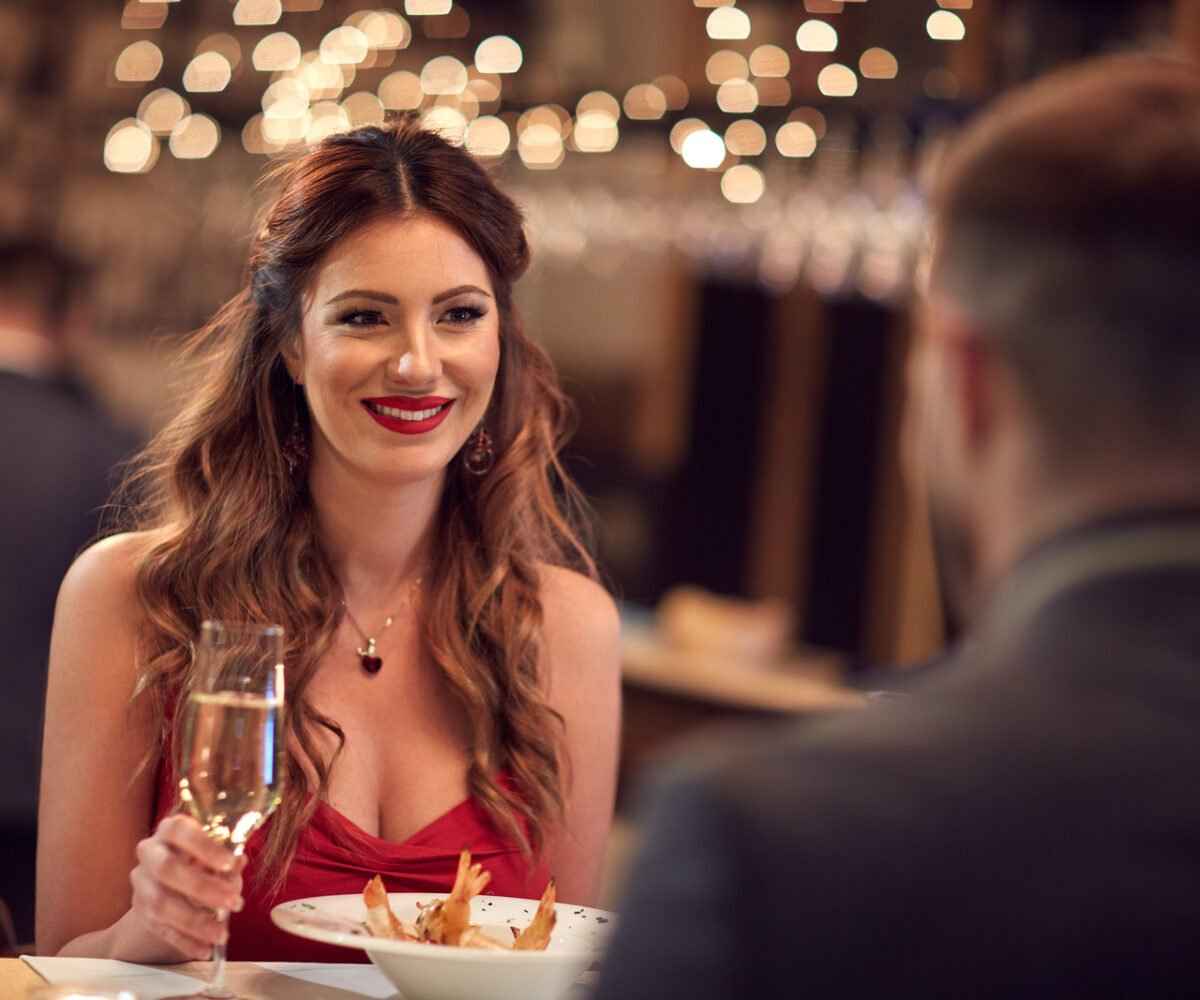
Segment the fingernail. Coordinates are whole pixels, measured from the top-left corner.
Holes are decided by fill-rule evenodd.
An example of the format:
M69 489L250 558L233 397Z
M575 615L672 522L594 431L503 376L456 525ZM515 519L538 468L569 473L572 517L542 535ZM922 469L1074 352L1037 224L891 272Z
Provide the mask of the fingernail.
M228 908L233 912L241 912L244 905L243 899L240 897L234 897Z

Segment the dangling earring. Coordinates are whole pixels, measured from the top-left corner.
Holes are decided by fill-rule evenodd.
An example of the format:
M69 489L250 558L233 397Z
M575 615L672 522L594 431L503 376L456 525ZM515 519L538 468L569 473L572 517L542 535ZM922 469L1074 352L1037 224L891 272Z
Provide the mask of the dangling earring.
M309 448L307 439L301 426L300 417L300 398L303 393L300 382L296 380L293 401L293 418L290 430L282 443L281 450L290 475L295 478L297 474L307 463L309 456Z
M493 467L495 460L495 453L492 439L481 423L472 433L467 440L463 453L464 467L473 475L481 477L487 474Z

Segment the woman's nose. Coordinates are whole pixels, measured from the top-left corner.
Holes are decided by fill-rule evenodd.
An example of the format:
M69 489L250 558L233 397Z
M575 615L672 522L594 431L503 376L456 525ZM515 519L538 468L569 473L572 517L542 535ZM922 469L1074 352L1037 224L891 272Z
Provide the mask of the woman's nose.
M436 347L430 334L425 331L415 331L400 339L388 363L388 377L395 382L406 385L425 385L437 380L440 374L440 363L436 353Z

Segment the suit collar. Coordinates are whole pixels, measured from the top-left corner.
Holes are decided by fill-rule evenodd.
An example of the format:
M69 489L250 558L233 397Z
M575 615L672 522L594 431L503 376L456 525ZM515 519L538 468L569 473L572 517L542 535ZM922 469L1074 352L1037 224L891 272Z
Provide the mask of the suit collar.
M1058 535L1029 552L1000 584L986 608L981 623L981 636L1006 635L1023 629L1044 608L1076 587L1104 578L1159 569L1193 568L1200 573L1200 508L1173 508L1128 512L1076 527Z

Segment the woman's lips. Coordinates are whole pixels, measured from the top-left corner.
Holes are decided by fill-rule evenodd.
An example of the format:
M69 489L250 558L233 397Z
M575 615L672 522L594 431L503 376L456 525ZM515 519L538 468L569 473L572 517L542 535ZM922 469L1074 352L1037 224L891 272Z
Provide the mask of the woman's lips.
M455 401L442 397L424 397L416 399L404 397L389 397L362 401L364 407L375 421L390 431L412 435L427 433L443 422Z

